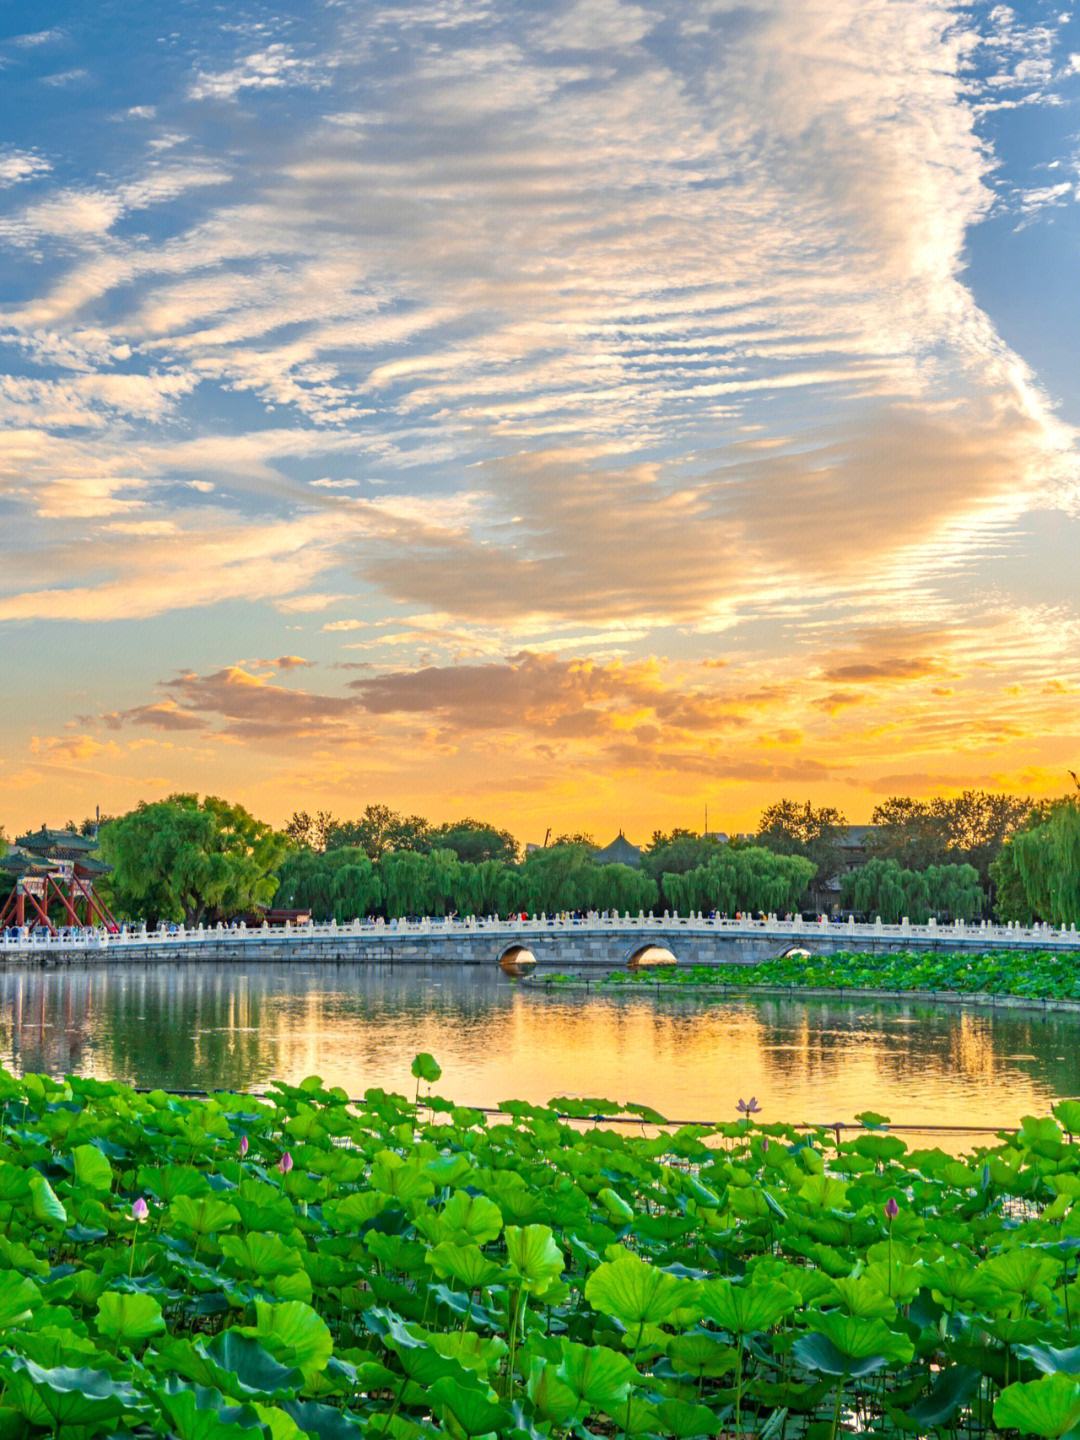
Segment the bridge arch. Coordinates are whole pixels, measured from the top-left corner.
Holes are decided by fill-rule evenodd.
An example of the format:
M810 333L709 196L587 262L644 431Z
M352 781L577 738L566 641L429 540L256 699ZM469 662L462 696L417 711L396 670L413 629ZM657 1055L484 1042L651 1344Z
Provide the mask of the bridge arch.
M537 962L534 952L526 944L516 941L503 948L498 958L498 965L506 975L513 977L522 977L534 973Z
M678 959L674 952L664 943L653 939L639 944L630 951L626 960L627 968L634 969L669 967L678 964Z
M800 943L791 945L782 950L777 958L782 959L812 959L814 952Z

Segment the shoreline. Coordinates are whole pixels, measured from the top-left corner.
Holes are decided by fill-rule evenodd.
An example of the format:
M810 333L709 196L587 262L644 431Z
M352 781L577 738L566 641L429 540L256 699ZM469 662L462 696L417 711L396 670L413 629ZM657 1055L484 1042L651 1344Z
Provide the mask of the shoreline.
M1080 1013L1080 1000L1050 997L1040 998L983 992L968 992L932 990L899 990L862 987L832 987L785 985L674 984L638 982L618 984L584 978L556 982L537 975L523 983L525 989L543 989L544 993L584 991L591 993L615 994L688 995L695 997L739 998L881 1000L893 1003L919 1001L948 1006L972 1005L982 1009L1028 1010L1045 1013Z

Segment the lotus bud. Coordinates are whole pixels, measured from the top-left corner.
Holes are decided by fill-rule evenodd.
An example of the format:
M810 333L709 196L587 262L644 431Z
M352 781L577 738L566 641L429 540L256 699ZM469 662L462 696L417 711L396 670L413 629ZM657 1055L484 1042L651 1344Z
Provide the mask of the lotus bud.
M247 1155L249 1148L249 1141L248 1136L245 1134L240 1136L239 1145L239 1153L242 1160Z
M282 1175L287 1175L294 1167L294 1162L290 1152L285 1151L282 1155L278 1163L278 1169Z
M147 1220L149 1215L149 1209L146 1201L143 1197L139 1197L133 1203L131 1207L131 1219L137 1223L141 1223Z
M884 1214L890 1223L895 1219L899 1212L899 1207L895 1198L890 1196L884 1207Z

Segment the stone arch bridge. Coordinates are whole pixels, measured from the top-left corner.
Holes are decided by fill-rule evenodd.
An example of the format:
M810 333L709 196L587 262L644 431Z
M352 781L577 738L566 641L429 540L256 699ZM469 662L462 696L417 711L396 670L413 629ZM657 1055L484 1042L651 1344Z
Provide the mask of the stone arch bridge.
M591 917L582 920L537 918L509 921L486 919L358 922L278 928L134 929L118 936L91 931L44 940L28 936L0 939L0 965L175 962L250 963L254 961L498 965L509 950L525 950L535 957L536 972L608 970L628 965L643 948L654 945L671 951L678 964L716 966L757 963L797 949L824 955L846 950L882 953L910 950L1059 950L1080 956L1080 936L1075 929L981 925L861 925L778 920L740 921L694 917Z

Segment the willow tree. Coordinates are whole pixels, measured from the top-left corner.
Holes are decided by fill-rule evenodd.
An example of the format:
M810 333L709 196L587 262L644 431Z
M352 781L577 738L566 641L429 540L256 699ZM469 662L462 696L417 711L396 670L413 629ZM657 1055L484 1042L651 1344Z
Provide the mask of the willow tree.
M624 913L650 912L657 903L659 892L657 882L649 875L629 866L619 863L594 866L591 873L585 872L586 878L583 908Z
M1055 805L1045 823L1017 833L1009 844L1017 873L1030 909L1035 916L1056 925L1080 924L1080 800L1070 798Z
M795 908L816 872L815 863L801 855L779 854L758 846L735 847L720 846L707 863L680 874L665 873L662 878L663 892L669 906L682 914L700 910L730 914L740 910L782 912Z
M340 924L370 915L379 907L383 898L383 885L378 871L364 850L354 849L342 852L350 856L349 861L341 865L333 876L332 891L332 915Z
M101 827L100 851L113 870L107 881L108 898L125 918L184 922L189 925L228 918L270 903L279 887L276 872L288 850L288 837L252 816L247 810L216 797L183 793L152 804L145 803Z

